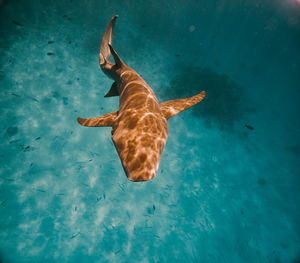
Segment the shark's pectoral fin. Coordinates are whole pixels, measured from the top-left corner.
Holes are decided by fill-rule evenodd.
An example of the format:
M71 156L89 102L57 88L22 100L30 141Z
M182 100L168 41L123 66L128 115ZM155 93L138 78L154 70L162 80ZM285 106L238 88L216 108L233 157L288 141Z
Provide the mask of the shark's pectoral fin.
M164 102L160 104L160 108L165 118L168 119L177 114L187 109L201 101L205 96L205 91L202 91L201 93L189 98L183 99L172 100Z
M120 95L118 90L118 86L116 82L114 82L111 87L109 91L104 97L109 97L118 96Z
M78 123L84 126L93 127L98 127L113 126L114 123L118 115L118 112L116 111L109 113L102 116L97 117L93 118L85 119L78 117L77 119Z

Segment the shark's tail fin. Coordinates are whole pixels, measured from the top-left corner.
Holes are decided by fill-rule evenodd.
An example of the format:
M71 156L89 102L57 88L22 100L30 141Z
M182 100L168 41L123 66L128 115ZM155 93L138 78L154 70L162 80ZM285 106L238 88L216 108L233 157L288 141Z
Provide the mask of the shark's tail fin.
M103 37L102 39L99 56L99 60L100 66L103 72L109 77L115 80L117 76L116 73L117 69L120 69L124 64L115 51L112 47L112 43L114 27L116 19L117 19L118 15L115 15L110 21L108 24ZM112 53L113 59L114 57L115 64L110 62L109 58Z
M102 39L99 56L99 61L101 68L107 63L109 58L111 54L111 51L109 45L112 45L113 34L115 22L118 16L119 15L115 15L110 21L109 24L108 24Z

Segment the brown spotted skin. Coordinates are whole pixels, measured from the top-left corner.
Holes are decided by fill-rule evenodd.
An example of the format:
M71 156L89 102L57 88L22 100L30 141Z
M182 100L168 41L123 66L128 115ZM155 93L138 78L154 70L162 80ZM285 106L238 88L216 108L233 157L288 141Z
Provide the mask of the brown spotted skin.
M119 114L113 126L112 134L112 138L120 158L126 174L129 180L134 181L146 181L152 179L155 175L161 158L162 152L168 136L168 127L167 122L160 109L157 99L152 90L140 76L134 70L126 70L121 74L120 81L120 91L121 89L119 108Z
M104 34L101 45L99 57L100 65L103 72L109 77L115 81L106 97L119 95L119 110L94 118L85 119L77 117L78 124L90 127L97 127L112 126L112 139L128 179L135 182L142 181L147 181L153 178L157 171L161 157L168 135L168 130L167 119L189 108L202 100L205 95L204 91L190 98L167 101L159 104L157 99L153 91L141 77L132 69L125 65L111 46L114 26L117 16L114 16L109 23ZM111 54L114 56L115 64L108 61Z

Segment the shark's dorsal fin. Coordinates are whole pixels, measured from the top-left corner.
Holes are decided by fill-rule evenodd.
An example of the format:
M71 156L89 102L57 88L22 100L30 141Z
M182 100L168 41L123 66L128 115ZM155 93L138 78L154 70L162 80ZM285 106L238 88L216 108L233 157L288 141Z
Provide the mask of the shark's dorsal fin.
M187 109L201 101L205 96L205 91L202 91L201 93L189 98L183 99L172 100L161 103L160 106L161 111L165 118L168 119L177 114Z
M108 126L109 127L113 126L114 123L118 115L118 111L114 111L114 112L109 113L98 117L86 119L78 117L77 119L78 123L84 126L93 127L104 127Z
M121 95L119 94L117 82L114 82L111 87L109 91L104 97L109 97L117 96Z

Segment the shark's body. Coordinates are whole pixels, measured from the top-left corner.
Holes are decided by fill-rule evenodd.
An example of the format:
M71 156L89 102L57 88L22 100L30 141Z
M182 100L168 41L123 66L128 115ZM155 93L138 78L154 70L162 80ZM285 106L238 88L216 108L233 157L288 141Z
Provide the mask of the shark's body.
M164 146L168 136L168 130L167 119L192 106L201 101L205 95L205 91L191 98L168 101L160 104L151 88L148 85L135 71L124 64L111 46L113 33L114 24L117 16L114 16L108 25L103 37L100 49L100 67L106 75L115 80L110 90L104 97L116 96L120 96L119 105L119 111L112 112L99 117L88 119L77 118L78 122L82 125L91 127L112 126L112 139L116 148L126 174L129 180L134 181L146 181L152 179L156 174ZM108 61L111 53L114 56L115 64Z

